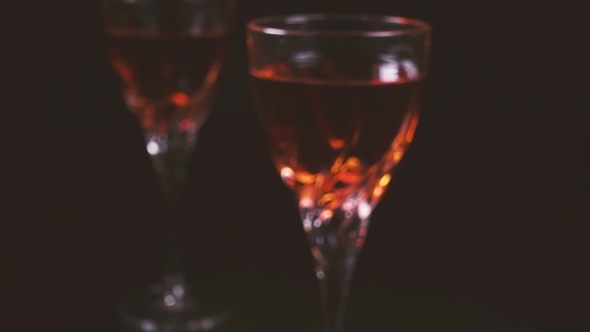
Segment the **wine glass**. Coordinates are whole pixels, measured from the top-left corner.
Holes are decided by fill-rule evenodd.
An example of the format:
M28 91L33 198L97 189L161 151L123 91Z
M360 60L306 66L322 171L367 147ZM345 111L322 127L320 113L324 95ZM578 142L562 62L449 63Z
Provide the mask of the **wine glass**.
M358 254L365 241L371 214L390 182L392 171L401 159L412 140L417 125L428 61L430 44L430 27L422 21L397 17L362 15L335 15L311 14L258 18L247 24L247 43L254 94L261 120L267 136L273 161L283 181L294 193L299 206L300 215L316 266L316 275L320 285L325 332L342 331L344 308Z
M109 0L103 2L106 35L110 49L111 63L120 81L123 95L129 108L138 118L145 138L147 151L160 181L167 207L169 220L173 229L178 221L180 197L186 177L188 163L195 146L198 131L205 120L217 89L219 76L227 55L228 38L234 13L234 2L230 0ZM203 294L188 286L182 270L180 255L172 230L170 255L163 281L146 289L141 289L124 300L119 309L124 321L137 330L146 331L199 331L211 329L228 319L229 311L213 300L204 298Z

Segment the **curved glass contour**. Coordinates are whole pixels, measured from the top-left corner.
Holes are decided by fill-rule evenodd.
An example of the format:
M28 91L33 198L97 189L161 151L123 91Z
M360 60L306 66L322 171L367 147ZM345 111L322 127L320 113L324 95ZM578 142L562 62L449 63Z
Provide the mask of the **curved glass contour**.
M371 214L390 182L392 172L411 142L417 125L430 52L430 27L422 21L397 17L366 15L335 15L314 14L269 17L256 19L247 24L247 43L254 94L261 122L265 130L274 164L284 182L294 193L299 206L301 219L316 265L316 275L320 284L325 331L342 331L345 304L358 253L365 242Z
M110 49L111 64L119 79L121 91L130 110L137 116L144 134L146 148L159 179L168 208L168 220L173 231L179 216L179 204L190 158L196 143L198 131L206 119L217 90L221 71L226 61L228 42L234 15L234 0L102 0L106 35ZM221 304L188 284L183 273L179 251L173 233L170 255L162 282L145 289L141 289L125 298L119 309L124 321L136 330L153 332L204 331L219 325L227 320L229 313Z

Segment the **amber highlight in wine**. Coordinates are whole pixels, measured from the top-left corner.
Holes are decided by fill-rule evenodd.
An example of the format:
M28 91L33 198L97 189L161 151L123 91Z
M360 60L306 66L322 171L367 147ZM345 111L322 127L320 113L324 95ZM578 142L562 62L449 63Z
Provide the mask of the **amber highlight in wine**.
M315 196L322 206L330 200L336 206L352 190L358 190L360 186L378 186L380 178L400 160L412 138L417 121L423 86L421 79L390 82L354 80L339 81L304 79L291 79L265 73L252 72L255 96L267 136L274 162L286 184L295 190L306 190L306 194ZM381 182L381 187L386 187L387 183ZM378 197L384 192L381 188ZM331 196L328 200L320 198Z
M192 122L198 120L202 122L208 106L223 63L226 57L226 35L224 31L210 31L196 35L148 34L111 29L106 31L111 48L111 63L120 78L124 95L129 106L139 117L144 130L162 132L169 130L169 126L176 124L182 129L186 129Z

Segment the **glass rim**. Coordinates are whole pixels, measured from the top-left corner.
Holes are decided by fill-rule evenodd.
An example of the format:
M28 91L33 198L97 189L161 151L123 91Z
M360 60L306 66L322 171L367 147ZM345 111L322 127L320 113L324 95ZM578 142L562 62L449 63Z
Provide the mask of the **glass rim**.
M396 16L365 14L319 14L302 14L276 15L257 18L250 20L247 24L247 30L270 35L305 36L354 36L377 37L386 37L421 33L425 34L430 33L431 29L430 25L421 20ZM407 29L383 29L371 31L357 30L326 30L328 31L314 30L282 29L266 27L262 24L273 22L296 23L301 23L306 21L325 20L325 19L363 21L377 21L396 24L414 27Z

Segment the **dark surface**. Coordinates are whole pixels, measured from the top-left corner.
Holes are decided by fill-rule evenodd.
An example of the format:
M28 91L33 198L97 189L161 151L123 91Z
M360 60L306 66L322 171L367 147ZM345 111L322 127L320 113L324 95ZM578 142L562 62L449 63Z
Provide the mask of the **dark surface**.
M349 318L350 331L469 331L587 331L589 234L588 155L589 130L576 96L582 85L575 85L571 67L578 53L573 35L553 39L548 45L544 38L559 36L553 25L549 34L527 28L541 11L493 3L480 7L459 3L415 1L380 3L372 0L350 5L332 1L287 3L258 0L241 3L239 27L251 17L288 12L372 12L405 15L427 20L434 26L432 64L427 101L415 139L375 214L352 288ZM9 53L16 61L7 63L16 74L8 92L18 103L17 122L8 122L6 188L9 192L3 222L8 256L3 271L10 309L7 331L117 331L116 303L128 290L158 280L164 259L166 221L162 213L158 186L134 118L128 113L114 85L103 47L98 8L90 2L74 7L47 2L48 7L23 16L40 24ZM182 241L189 276L220 291L236 311L231 331L306 331L319 320L319 300L311 261L293 200L271 165L251 103L242 30L238 29L220 98L202 130L186 190ZM552 56L557 48L562 58Z

